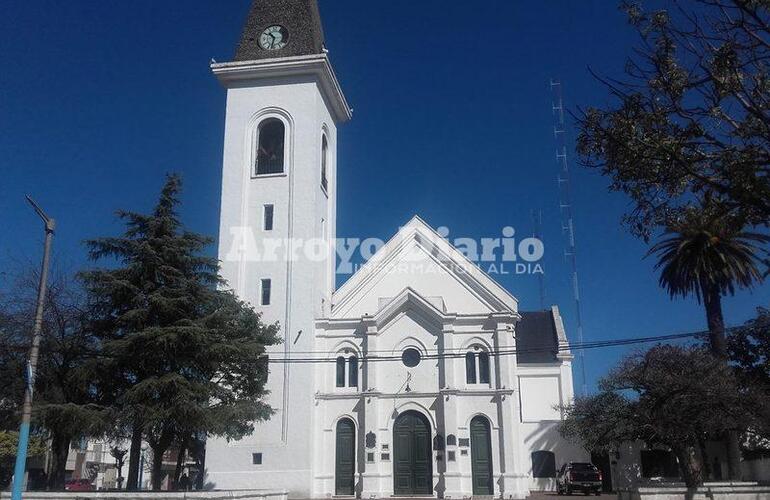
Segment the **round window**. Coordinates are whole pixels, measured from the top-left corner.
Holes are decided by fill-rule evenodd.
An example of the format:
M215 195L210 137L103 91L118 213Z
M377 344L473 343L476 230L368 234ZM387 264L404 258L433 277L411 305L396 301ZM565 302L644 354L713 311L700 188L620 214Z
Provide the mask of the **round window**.
M421 359L421 354L417 349L413 348L409 348L404 350L402 354L402 361L406 366L411 368L417 366Z

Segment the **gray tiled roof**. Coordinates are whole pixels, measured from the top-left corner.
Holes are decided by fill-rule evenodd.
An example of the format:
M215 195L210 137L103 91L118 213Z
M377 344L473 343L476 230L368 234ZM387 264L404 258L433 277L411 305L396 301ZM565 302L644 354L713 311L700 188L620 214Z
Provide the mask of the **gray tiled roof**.
M546 363L557 362L558 344L558 338L552 310L543 311L520 312L522 319L517 323L515 328L517 359L518 364L535 363Z
M316 54L322 53L324 39L318 7L316 0L253 0L251 7L246 19L240 41L235 54L234 61L246 61L269 58L277 58ZM263 30L271 25L280 25L287 29L289 34L288 44L283 48L278 50L266 50L261 48L258 43L259 37Z

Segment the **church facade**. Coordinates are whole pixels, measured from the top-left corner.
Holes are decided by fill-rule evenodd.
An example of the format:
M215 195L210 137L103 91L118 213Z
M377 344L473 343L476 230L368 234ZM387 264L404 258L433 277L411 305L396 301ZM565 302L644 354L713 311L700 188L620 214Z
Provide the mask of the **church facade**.
M558 309L519 312L517 300L418 217L413 218L338 290L335 286L335 263L337 176L337 128L352 116L325 49L318 7L312 0L254 0L233 62L211 64L213 72L227 90L219 253L224 276L237 293L262 313L264 322L280 322L282 343L269 349L268 403L277 411L269 421L258 423L253 434L238 441L208 440L205 481L217 489L279 489L298 499L353 495L360 498L427 495L442 498L487 495L503 498L524 498L531 490L552 489L556 468L566 461L587 460L585 452L562 440L555 429L562 416L559 407L573 399L572 358ZM326 258L308 258L291 243L312 241Z

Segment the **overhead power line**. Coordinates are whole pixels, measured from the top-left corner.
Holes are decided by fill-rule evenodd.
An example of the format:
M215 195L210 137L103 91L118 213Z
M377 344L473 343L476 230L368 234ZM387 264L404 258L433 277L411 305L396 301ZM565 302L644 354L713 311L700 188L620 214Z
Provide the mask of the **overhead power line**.
M706 330L658 336L638 337L623 339L615 339L600 341L569 344L560 346L556 349L548 347L543 347L520 349L505 349L488 353L492 357L509 356L524 353L531 353L579 351L601 348L685 339L705 336L709 332ZM272 357L267 355L269 363L336 363L336 356L286 358L282 357ZM466 350L441 353L435 352L424 355L422 359L445 359L462 358L467 354ZM359 361L368 362L401 361L401 355L364 355ZM726 330L735 330L741 327L733 327ZM309 351L303 354L314 354Z

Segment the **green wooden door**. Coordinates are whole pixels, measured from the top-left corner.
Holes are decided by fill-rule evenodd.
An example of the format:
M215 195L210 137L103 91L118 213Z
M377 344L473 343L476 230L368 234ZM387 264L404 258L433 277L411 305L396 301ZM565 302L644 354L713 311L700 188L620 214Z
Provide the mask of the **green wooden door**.
M480 415L472 419L470 427L471 450L473 495L493 495L492 474L492 462L491 451L490 428L488 420Z
M399 495L432 494L433 487L432 480L431 428L426 418L418 412L408 411L400 415L395 422L393 434L394 456L394 494Z
M340 495L354 495L355 447L355 427L353 423L350 419L345 418L338 421L336 428L336 446L335 469L335 494Z

